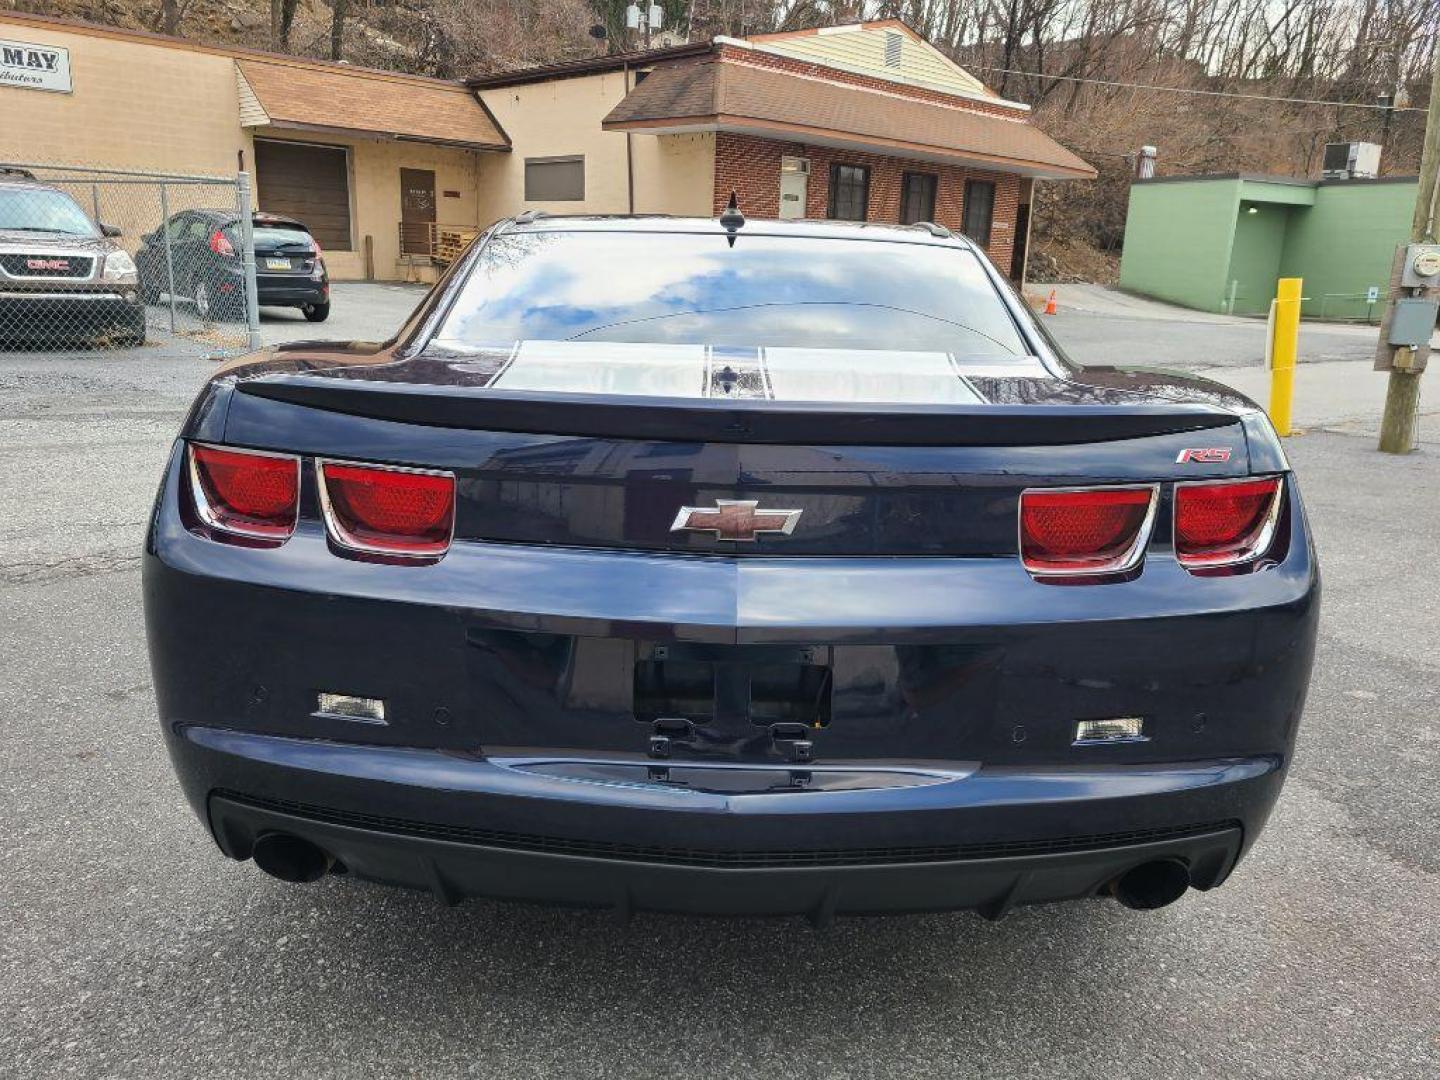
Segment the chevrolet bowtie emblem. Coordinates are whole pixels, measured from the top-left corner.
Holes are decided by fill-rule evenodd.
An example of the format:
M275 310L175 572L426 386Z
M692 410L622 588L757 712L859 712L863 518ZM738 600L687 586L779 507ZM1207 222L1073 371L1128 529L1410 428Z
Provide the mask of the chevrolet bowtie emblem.
M756 500L716 500L716 506L712 508L681 507L671 527L671 531L711 531L719 540L736 541L754 541L759 533L776 533L788 535L792 533L802 511L798 509L760 509Z

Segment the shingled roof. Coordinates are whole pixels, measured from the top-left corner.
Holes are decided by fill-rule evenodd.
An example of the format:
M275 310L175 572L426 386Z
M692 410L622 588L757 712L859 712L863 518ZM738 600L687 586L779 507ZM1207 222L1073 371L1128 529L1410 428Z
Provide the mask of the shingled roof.
M247 89L262 112L251 123L303 129L356 131L405 139L484 149L509 150L509 139L480 101L459 83L370 71L348 71L336 67L237 57L236 64L241 81L242 114L251 114L244 99Z
M714 129L743 131L775 138L825 142L933 160L981 165L1045 178L1094 178L1097 170L1024 119L999 116L967 108L959 98L954 105L714 57L659 66L602 121L606 130L686 131Z

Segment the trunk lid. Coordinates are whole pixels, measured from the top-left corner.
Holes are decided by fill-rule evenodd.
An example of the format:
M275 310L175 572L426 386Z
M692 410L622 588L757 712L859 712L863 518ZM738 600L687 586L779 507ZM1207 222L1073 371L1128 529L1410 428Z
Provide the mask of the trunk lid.
M1014 556L1018 494L1026 487L1142 482L1242 475L1248 471L1242 398L1216 391L1201 404L1177 400L1194 385L1186 378L1100 369L1064 379L1030 369L1024 375L968 370L949 400L936 404L911 399L934 392L933 375L903 374L884 389L891 400L781 399L773 370L739 369L733 358L685 373L694 393L596 393L591 386L567 387L543 370L506 388L504 373L516 369L514 354L439 358L430 355L379 365L293 362L240 382L229 410L224 440L242 445L452 470L457 474L457 536L490 541L738 555L883 555ZM678 388L680 371L630 371L622 389ZM1199 447L1228 449L1224 462L1181 462L1182 451ZM739 374L730 391L714 391L725 369ZM566 374L582 384L603 376L603 370Z

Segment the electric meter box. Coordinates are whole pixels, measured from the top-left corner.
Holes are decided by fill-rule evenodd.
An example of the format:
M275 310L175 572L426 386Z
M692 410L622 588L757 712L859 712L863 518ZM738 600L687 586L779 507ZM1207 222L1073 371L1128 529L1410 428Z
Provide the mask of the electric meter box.
M1411 244L1407 246L1404 258L1400 283L1402 287L1415 288L1440 288L1440 244Z
M1395 302L1391 317L1388 338L1390 346L1417 348L1428 344L1436 327L1437 317L1440 313L1440 302L1419 298L1402 298Z

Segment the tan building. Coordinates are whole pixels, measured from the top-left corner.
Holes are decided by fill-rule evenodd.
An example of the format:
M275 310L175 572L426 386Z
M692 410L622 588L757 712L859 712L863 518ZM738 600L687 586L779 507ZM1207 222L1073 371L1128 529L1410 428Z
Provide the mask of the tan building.
M1001 267L1021 277L1033 180L1094 177L1093 169L1028 123L1028 107L1001 99L902 24L891 21L739 40L729 39L558 65L457 83L197 43L4 11L0 20L0 160L52 162L196 174L253 173L258 207L304 219L318 236L334 279L429 278L439 258L494 219L532 208L561 213L716 214L733 189L750 216L857 218L880 221L934 221L977 238Z

